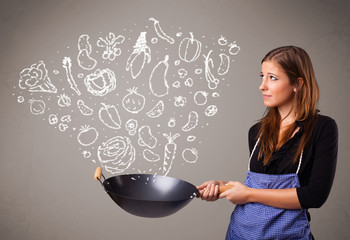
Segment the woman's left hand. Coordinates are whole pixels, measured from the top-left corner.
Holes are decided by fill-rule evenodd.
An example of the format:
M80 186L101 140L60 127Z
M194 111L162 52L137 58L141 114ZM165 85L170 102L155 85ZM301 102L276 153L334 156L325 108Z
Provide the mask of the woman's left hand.
M233 187L232 188L225 191L219 195L219 198L225 198L230 201L234 204L245 204L249 202L249 193L250 193L252 189L239 182L233 181L231 181L226 184L226 185L230 185Z

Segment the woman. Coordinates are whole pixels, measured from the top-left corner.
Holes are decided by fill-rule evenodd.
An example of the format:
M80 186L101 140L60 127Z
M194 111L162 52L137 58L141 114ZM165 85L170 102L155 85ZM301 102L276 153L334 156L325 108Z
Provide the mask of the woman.
M272 50L262 59L261 82L260 88L267 110L262 120L249 129L249 144L250 154L248 172L244 185L238 182L210 181L203 183L198 189L203 200L214 201L220 198L225 198L237 205L231 216L231 220L227 232L226 239L313 239L309 224L310 216L307 209L321 207L329 195L335 174L338 144L338 132L336 123L332 118L319 114L316 108L319 92L311 61L308 55L303 49L292 46L287 46ZM230 185L230 189L219 194L219 188L223 185Z

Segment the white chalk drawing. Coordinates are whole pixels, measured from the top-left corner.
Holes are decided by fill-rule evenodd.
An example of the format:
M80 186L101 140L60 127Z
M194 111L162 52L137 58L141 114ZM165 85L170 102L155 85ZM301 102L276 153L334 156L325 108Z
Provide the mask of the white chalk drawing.
M191 111L188 116L188 120L187 122L182 128L183 131L187 132L195 128L198 124L199 117L197 112L195 111Z
M128 169L135 160L136 151L132 144L130 138L123 136L116 136L103 143L98 148L97 152L98 158L100 162L104 167L106 171L112 174L121 173Z
M183 150L182 154L182 158L188 163L193 163L197 162L198 158L198 150L194 148L187 148Z
M102 107L99 110L99 118L102 123L106 126L113 129L117 130L121 128L121 121L119 113L117 109L114 105L108 105L104 103L101 103Z
M133 47L133 51L130 55L127 61L126 66L126 71L130 71L133 79L137 78L141 72L144 67L146 62L150 64L151 58L151 49L147 46L146 35L147 32L141 32L134 46Z
M99 135L98 131L93 127L88 126L90 125L83 125L85 126L81 126L79 134L77 135L77 139L80 145L81 144L83 146L89 146L96 142L97 139Z
M191 87L193 86L193 79L191 78L187 78L184 83L186 85L184 86Z
M91 152L86 150L85 149L82 153L83 157L86 158L90 158L91 156Z
M213 98L219 97L221 95L217 92L213 92L212 95Z
M138 126L138 121L134 119L129 119L125 124L125 128L128 132L129 135L134 136L136 134Z
M237 55L239 53L240 49L240 48L236 43L236 41L232 42L234 43L229 44L229 53L232 55Z
M187 137L187 141L189 142L193 142L196 138L196 136L190 135Z
M194 102L198 105L205 105L207 102L208 93L204 91L197 91L194 95Z
M23 103L25 100L23 96L18 96L17 99L18 104L19 103Z
M138 131L138 136L139 136L138 140L138 144L141 146L145 146L152 149L156 146L157 142L157 138L152 135L151 128L147 125L140 127Z
M205 110L205 115L209 117L213 116L217 113L218 109L216 105L209 105Z
M203 71L203 69L197 68L197 70L196 68L194 72L196 72L194 73L198 75L202 73Z
M158 38L155 37L151 39L151 43L154 44L156 44L158 42Z
M54 125L58 123L58 118L56 114L50 114L48 120L50 125Z
M180 145L180 130L183 134L182 144L190 144L201 143L197 135L197 129L209 126L209 117L216 116L219 108L214 104L221 93L221 83L229 85L225 80L231 78L230 74L236 56L241 50L235 41L226 39L223 35L207 37L201 36L179 27L171 27L172 31L166 34L161 27L158 20L149 17L149 22L141 29L124 29L125 34L120 35L110 32L105 35L92 36L79 34L78 51L69 53L69 45L62 51L57 51L59 61L53 60L45 65L43 61L39 61L22 70L14 88L17 93L17 103L29 102L31 114L36 115L51 126L76 140L83 158L101 165L107 172L112 174L137 171L141 173L152 172L158 174L168 175L175 166L174 160L182 157L181 166L198 162L198 151L193 147ZM137 166L129 168L136 160L136 149L138 158ZM168 128L174 135L170 133L165 134L163 128ZM23 89L31 94L25 97ZM199 124L199 114L204 117ZM49 93L39 95L35 92ZM93 38L95 44L90 44ZM72 46L77 46L75 40ZM75 100L77 106L72 106ZM150 63L152 56L154 63ZM148 170L141 169L146 166Z
M151 110L146 113L147 116L151 118L156 118L158 117L163 113L164 109L164 103L161 99Z
M56 87L52 84L50 79L48 75L48 71L43 61L39 61L38 63L34 63L28 68L23 69L20 74L19 85L20 89L26 89L30 92L40 92L53 93L57 93L57 91Z
M77 106L81 114L83 114L85 116L89 116L93 114L93 109L87 106L82 99L79 99L77 102Z
M211 72L211 68L214 67L212 58L210 58L210 55L212 51L211 49L207 55L208 56L203 55L205 59L205 77L208 83L208 88L212 90L217 88L218 84L219 84L220 80L216 78L215 77Z
M166 34L161 27L158 20L157 20L153 18L149 18L150 21L153 21L154 27L155 30L157 35L158 35L158 37L166 41L171 44L174 44L175 40L171 37Z
M65 115L61 117L60 121L64 123L68 123L71 122L71 115Z
M192 32L190 32L190 38L185 38L180 42L178 51L180 59L186 62L192 62L194 61L200 56L202 44L199 40L195 39Z
M81 35L78 40L78 48L79 52L77 58L78 64L82 69L87 70L91 70L96 67L97 62L95 59L90 56L92 51L92 48L90 43L89 42L89 36L84 34L85 35Z
M157 154L148 149L144 149L143 151L143 155L144 159L150 162L156 162L160 160L160 156Z
M95 96L104 96L115 89L116 87L116 80L115 73L111 70L108 68L107 68L100 70L101 69L96 69L94 73L90 74L85 77L84 82L87 88L88 92L89 92Z
M57 102L60 107L67 107L71 106L71 99L68 95L64 94L62 94L58 96L58 100Z
M174 105L177 107L184 107L186 105L187 101L186 97L181 96L177 96L175 97L174 98Z
M174 118L170 118L168 122L168 127L171 127L172 128L176 126L176 119Z
M138 113L144 108L145 104L145 97L137 92L137 88L135 87L131 88L133 89L129 89L126 91L130 92L123 98L122 103L124 109L133 114L137 114Z
M64 123L60 123L58 127L61 132L65 132L69 127L68 125Z
M219 67L217 71L220 76L224 75L229 71L230 63L230 58L227 54L221 53L220 55L219 53L220 59L220 63Z
M175 88L179 88L181 85L180 81L176 81L171 85Z
M169 88L169 86L166 78L169 66L168 62L169 58L169 55L166 55L163 61L158 62L158 63L153 69L151 75L149 79L149 84L150 90L153 95L157 97L162 97L168 94Z
M41 100L31 99L27 102L30 104L30 112L34 115L40 115L44 113L45 111L46 106L44 101Z
M71 58L69 57L64 57L64 59L62 61L62 65L65 70L68 83L69 83L71 89L73 89L77 94L79 97L81 94L81 93L78 88L76 83L72 75L71 66L72 68Z
M106 38L104 39L101 37L99 38L97 42L97 46L100 47L105 48L103 53L102 56L103 59L107 60L107 59L111 61L115 60L116 57L121 55L121 49L116 46L120 44L124 43L125 37L121 35L119 35L116 37L114 33L110 32Z
M185 78L187 76L188 72L186 70L182 68L183 69L179 69L178 72L178 74L180 78Z
M222 46L225 46L227 43L227 39L221 35L221 36L218 40L218 44Z
M178 133L172 136L170 132L169 134L163 133L163 135L168 141L165 146L164 149L164 154L163 171L163 175L166 176L169 172L171 168L176 155L177 144L174 143L174 140L181 135Z

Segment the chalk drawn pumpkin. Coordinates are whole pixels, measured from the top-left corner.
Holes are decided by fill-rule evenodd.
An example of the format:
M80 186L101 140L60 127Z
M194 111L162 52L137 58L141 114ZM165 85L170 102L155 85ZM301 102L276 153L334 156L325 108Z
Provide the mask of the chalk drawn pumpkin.
M186 62L192 62L196 60L200 55L202 45L201 42L195 39L192 32L190 32L190 38L185 38L180 42L179 49L179 55L180 59Z

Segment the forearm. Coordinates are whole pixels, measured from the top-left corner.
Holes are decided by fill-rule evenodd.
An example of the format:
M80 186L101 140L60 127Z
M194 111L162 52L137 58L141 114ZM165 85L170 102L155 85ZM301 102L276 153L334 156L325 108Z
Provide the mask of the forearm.
M257 202L266 205L278 208L289 209L301 209L301 207L297 194L296 188L284 189L256 189L250 188L249 191L247 198L248 202Z

